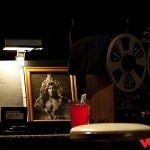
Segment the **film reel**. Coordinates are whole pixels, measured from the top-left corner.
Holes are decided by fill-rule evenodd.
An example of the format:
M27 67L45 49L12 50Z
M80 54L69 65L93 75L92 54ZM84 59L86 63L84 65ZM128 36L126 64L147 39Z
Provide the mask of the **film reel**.
M134 36L130 34L120 34L114 38L109 46L107 54L107 58L106 62L107 68L108 73L113 82L119 90L126 92L131 92L137 89L142 83L145 77L146 71L146 55L143 47L140 41Z

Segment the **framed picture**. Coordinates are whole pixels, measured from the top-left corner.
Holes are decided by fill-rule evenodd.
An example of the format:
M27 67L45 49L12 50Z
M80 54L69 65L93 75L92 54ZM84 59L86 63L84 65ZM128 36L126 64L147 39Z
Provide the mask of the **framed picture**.
M25 83L27 100L28 116L28 120L31 121L70 121L69 104L69 100L75 99L74 98L74 90L73 77L68 74L68 67L26 67L24 68L25 78Z

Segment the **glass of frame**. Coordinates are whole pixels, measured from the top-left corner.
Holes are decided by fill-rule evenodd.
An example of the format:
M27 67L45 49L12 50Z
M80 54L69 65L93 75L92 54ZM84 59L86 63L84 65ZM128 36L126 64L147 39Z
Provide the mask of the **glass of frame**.
M74 87L73 83L72 78L73 77L68 74L68 67L26 67L24 68L25 78L25 83L27 100L28 116L28 120L31 121L70 121L69 103L70 102L68 101L73 99L73 91Z

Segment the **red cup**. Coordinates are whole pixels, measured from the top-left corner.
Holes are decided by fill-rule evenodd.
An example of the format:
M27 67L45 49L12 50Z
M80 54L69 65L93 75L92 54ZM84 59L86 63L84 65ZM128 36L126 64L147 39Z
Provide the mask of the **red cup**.
M81 125L88 124L89 118L88 120L89 114L89 108L88 104L70 104L70 115L71 123L71 127L73 127Z

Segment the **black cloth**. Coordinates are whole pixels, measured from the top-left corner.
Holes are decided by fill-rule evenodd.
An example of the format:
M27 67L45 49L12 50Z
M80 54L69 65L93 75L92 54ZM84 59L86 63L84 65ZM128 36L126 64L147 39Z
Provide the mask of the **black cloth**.
M68 66L69 72L69 74L73 75L82 74L90 74L101 73L106 67L106 60L108 48L110 44L110 41L111 35L98 35L94 36L88 36L81 39L73 43L70 50Z

